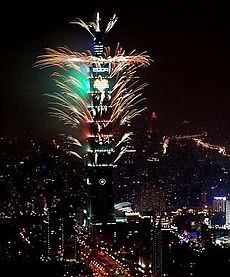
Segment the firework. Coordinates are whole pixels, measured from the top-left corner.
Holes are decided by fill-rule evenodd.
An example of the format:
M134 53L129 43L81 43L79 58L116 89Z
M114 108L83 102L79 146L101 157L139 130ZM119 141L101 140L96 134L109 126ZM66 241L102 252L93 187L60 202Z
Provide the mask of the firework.
M74 151L70 150L67 152L78 157L82 157L76 149L85 145L89 144L88 152L92 157L88 165L100 165L99 160L98 153L105 152L110 156L114 156L110 163L116 163L119 159L127 150L125 144L131 138L132 132L124 133L120 132L120 138L115 139L110 130L112 125L114 130L120 126L130 124L133 119L144 111L146 107L139 108L140 104L146 99L141 94L147 83L140 84L136 72L138 68L148 66L151 61L149 55L145 52L138 54L135 50L127 55L124 49L118 43L113 56L109 47L102 47L99 40L99 44L94 47L94 54L89 50L82 52L75 52L66 47L60 47L56 49L47 48L44 55L39 56L35 66L41 68L54 67L58 69L52 75L58 88L57 92L47 94L52 100L50 103L50 114L56 117L67 125L73 128L78 128L82 125L89 132L85 138L81 138L69 136L66 140L75 147ZM98 34L109 32L117 21L116 14L112 17L103 31L100 28L100 17L98 12L97 14L96 21L87 23L78 18L69 23L79 25L88 31L96 42L98 38ZM92 148L92 137L98 146Z

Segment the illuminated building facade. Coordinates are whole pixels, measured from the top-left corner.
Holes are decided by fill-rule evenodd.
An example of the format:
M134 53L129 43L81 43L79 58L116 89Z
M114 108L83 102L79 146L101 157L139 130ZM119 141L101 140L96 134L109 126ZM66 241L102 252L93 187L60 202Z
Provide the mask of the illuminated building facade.
M216 226L223 227L226 225L226 200L227 198L223 196L215 196L212 201L212 210L213 214L211 218L211 222L212 226Z
M140 230L139 239L140 237L139 245L140 243L139 250L139 259L137 268L139 276L143 276L156 277L162 276L162 236L161 225L160 221L156 219L155 215L151 212L146 212L146 214L141 215L140 221L140 225L139 230Z
M226 197L218 196L217 198L217 196L213 198L212 204L212 208L213 212L225 212L226 208Z
M89 93L90 101L90 105L89 109L91 114L92 120L88 121L89 127L88 139L89 147L86 157L86 163L88 176L87 181L89 192L89 223L92 225L96 224L97 225L105 224L115 222L115 218L113 194L112 179L113 161L112 157L113 149L113 136L111 128L111 114L112 110L111 101L111 89L110 68L109 63L96 63L91 65L89 74L90 82L90 89ZM98 19L98 26L95 38L94 39L94 55L99 58L103 56L104 47L102 33L100 32L99 21Z
M230 199L226 199L226 224L227 228L229 228L230 230Z

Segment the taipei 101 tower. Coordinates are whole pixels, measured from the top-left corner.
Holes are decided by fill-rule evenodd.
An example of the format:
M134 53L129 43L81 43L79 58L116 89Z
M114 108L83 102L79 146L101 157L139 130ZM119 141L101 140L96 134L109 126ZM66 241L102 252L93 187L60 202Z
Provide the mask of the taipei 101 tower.
M88 140L89 148L86 157L86 165L88 174L87 183L89 190L89 218L90 224L106 224L115 222L114 205L112 181L113 160L114 144L114 140L112 130L112 123L111 118L112 112L111 97L112 99L111 82L111 68L110 63L106 61L93 63L90 67L90 83L89 100L90 104L89 108L92 118L88 123L90 132L88 136ZM101 31L99 22L100 20L98 12L97 14L94 42L94 55L97 59L99 61L103 59L104 47L103 34Z
M84 161L87 174L86 181L86 189L88 193L88 206L87 211L89 228L92 234L101 233L116 223L114 208L112 173L122 155L129 151L126 143L130 143L133 131L125 131L124 126L129 126L133 118L139 115L147 108L143 106L142 90L147 84L140 84L139 79L136 75L137 69L143 66L148 66L151 58L144 52L138 54L134 51L127 55L122 47L118 44L112 56L110 47L104 45L104 37L113 27L117 20L116 14L111 18L105 28L101 29L99 12L97 14L95 22L86 23L78 17L69 23L79 25L88 31L93 38L93 51L75 52L66 47L60 47L56 49L47 48L46 53L39 58L35 65L41 68L53 66L63 70L63 74L57 71L53 74L58 91L48 95L53 99L50 114L57 117L74 130L78 137L71 135L67 136L68 147L67 152L74 155ZM79 125L84 132L80 132Z

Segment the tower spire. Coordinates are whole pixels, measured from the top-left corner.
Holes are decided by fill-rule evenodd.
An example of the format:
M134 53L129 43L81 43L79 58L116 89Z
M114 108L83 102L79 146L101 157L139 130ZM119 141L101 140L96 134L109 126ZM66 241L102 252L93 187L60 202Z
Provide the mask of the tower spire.
M95 29L94 46L94 54L99 57L103 56L104 48L104 32L101 31L100 26L100 14L98 11L96 14Z
M97 12L96 17L96 26L95 31L98 32L96 33L101 32L100 27L100 16L99 12Z

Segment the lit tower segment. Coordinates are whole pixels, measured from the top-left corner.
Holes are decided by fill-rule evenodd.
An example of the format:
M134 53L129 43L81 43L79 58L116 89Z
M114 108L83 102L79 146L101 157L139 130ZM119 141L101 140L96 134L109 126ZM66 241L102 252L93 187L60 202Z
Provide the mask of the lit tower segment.
M90 83L89 100L90 104L89 108L92 118L89 122L89 127L90 133L88 136L89 148L86 160L87 161L88 175L87 183L89 187L89 192L90 196L89 203L89 219L91 224L115 222L114 207L112 180L112 175L113 161L112 157L113 149L113 136L111 126L111 120L110 120L112 112L111 99L111 90L110 67L108 62L98 63L99 62L91 64L89 73ZM100 29L99 20L99 13L97 13L96 30L94 41L94 53L95 57L102 58L104 52L103 35Z

